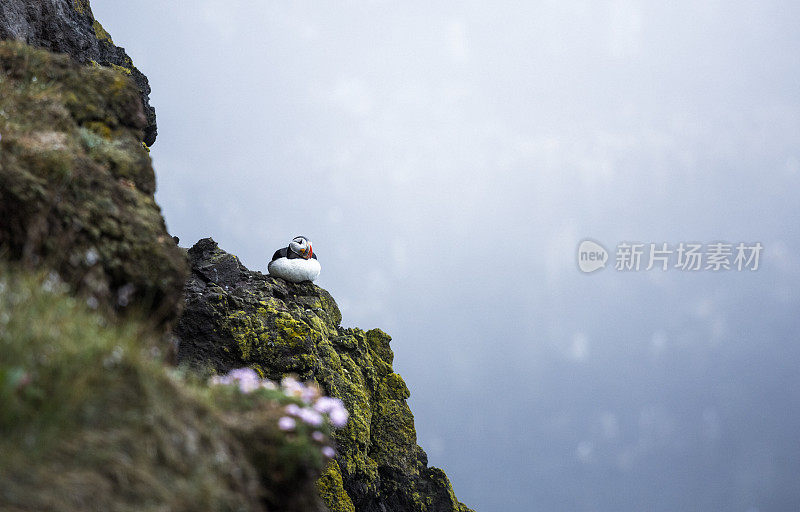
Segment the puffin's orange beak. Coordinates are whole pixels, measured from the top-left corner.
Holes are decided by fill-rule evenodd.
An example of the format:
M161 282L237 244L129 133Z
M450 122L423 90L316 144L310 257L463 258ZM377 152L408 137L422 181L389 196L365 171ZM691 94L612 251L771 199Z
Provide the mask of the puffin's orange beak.
M313 255L313 250L311 246L309 244L307 251L307 255L306 253L305 259L310 259Z

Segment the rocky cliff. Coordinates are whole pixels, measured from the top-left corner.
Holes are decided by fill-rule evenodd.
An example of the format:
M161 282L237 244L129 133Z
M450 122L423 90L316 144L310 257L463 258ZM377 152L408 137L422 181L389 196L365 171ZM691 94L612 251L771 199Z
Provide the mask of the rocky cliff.
M150 147L156 140L157 130L155 110L149 103L150 88L147 77L136 68L124 49L115 45L110 35L94 17L88 0L3 0L0 4L0 40L18 40L32 46L46 49L52 52L67 54L78 63L99 65L113 68L131 77L136 84L146 121L143 127L142 141Z
M160 210L154 199L155 175L148 152L140 143L147 123L135 84L126 73L110 68L80 65L65 55L57 55L16 42L0 43L0 224L0 253L7 259L35 267L47 266L58 272L61 278L99 307L120 311L133 309L151 316L157 323L168 324L179 314L182 286L187 270L185 257L168 234Z
M278 423L288 405L300 407L304 402L276 385L243 392L231 385L208 386L207 380L184 374L164 364L163 354L170 351L163 334L180 314L188 269L185 254L169 235L154 197L155 177L148 153L141 142L146 121L137 89L128 74L112 68L80 65L72 59L16 42L0 42L0 371L0 511L249 510L288 510L299 512L323 510L315 486L327 459L328 425L283 431Z
M87 0L6 1L0 3L0 38L16 39L0 43L0 354L0 510L111 511L134 510L336 512L470 511L456 499L443 471L428 467L425 453L417 444L406 384L393 370L389 336L380 330L343 329L337 304L327 292L310 283L292 284L251 271L207 238L187 252L174 244L154 199L155 176L145 143L156 135L143 84L121 48L116 48L93 17ZM165 339L174 328L182 367L165 363L170 346ZM286 377L290 374L311 383L306 387ZM339 418L326 409L336 402ZM351 418L344 424L342 405Z
M340 311L330 293L308 282L296 284L248 270L235 256L224 252L212 239L203 239L189 250L192 273L186 285L186 307L176 329L179 340L179 360L200 369L225 372L232 368L251 367L265 377L275 379L291 374L319 383L325 392L343 400L351 414L351 422L333 435L340 455L329 466L320 483L321 495L331 511L372 511L469 512L468 508L457 500L444 471L427 467L427 455L417 444L413 416L406 402L410 393L401 376L393 371L389 336L378 329L367 331L342 327Z

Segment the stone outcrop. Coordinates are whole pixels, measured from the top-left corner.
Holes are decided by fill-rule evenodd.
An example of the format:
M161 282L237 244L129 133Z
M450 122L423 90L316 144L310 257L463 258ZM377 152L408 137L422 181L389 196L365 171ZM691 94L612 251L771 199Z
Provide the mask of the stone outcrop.
M185 256L169 236L159 208L154 199L155 177L147 149L141 143L147 122L136 86L127 73L110 68L83 66L68 57L33 48L18 42L0 42L0 231L0 257L35 267L48 266L96 307L119 311L135 310L166 326L178 316L182 302L182 287L187 271Z
M0 40L19 40L29 45L46 49L52 52L67 54L77 62L83 64L94 64L111 67L131 77L136 84L146 119L141 140L150 147L155 141L157 134L155 109L149 104L150 87L146 76L137 69L123 48L116 46L111 37L94 17L88 0L3 0L0 4Z
M378 329L367 331L342 327L339 309L329 293L309 282L296 284L248 270L235 256L225 252L211 239L203 239L189 250L191 275L185 287L186 307L176 329L179 340L179 360L203 371L219 371L246 366L273 380L291 374L318 382L326 393L343 400L352 415L347 427L333 434L339 454L319 482L321 495L331 511L386 512L467 512L471 510L458 501L444 472L427 466L427 454L417 445L413 416L406 402L410 393L403 380L392 368L393 353L390 347L390 337Z

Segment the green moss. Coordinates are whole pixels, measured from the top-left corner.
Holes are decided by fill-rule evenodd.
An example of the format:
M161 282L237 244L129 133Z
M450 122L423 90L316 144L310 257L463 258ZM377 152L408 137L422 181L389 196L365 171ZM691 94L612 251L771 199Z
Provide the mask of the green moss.
M72 0L72 5L75 10L81 14L87 14L91 15L91 12L89 0Z
M381 391L381 396L391 399L402 400L408 399L410 396L410 392L400 375L396 373L391 373L386 376L382 384Z
M276 326L283 335L293 339L303 338L308 334L309 330L302 322L295 320L292 316L287 313L280 313L274 320Z
M108 140L112 140L112 130L109 126L102 122L98 121L93 121L85 124L84 126L89 130L93 132L103 138ZM100 144L95 141L93 141L89 144L91 149L92 148L100 146ZM84 140L88 143L85 136Z
M391 338L390 336L381 330L376 328L365 333L365 338L371 350L375 352L384 362L390 365L392 364L394 355L389 345Z
M438 490L441 497L447 501L449 508L457 512L471 512L470 509L458 501L454 493L450 482L443 470L433 467L426 470L428 478L432 481Z
M261 365L255 364L250 366L252 367L251 368L257 372L260 378L265 379L263 378L268 378L268 377Z
M130 76L132 74L132 70L133 69L122 66L117 65L112 63L110 66L114 70L126 75Z
M239 348L244 361L250 360L254 345L254 343L257 338L253 329L253 319L243 311L234 311L226 317L226 325L230 330L231 335Z
M318 481L317 485L320 496L330 512L355 512L355 508L350 498L344 490L342 478L338 463L333 460L328 466L326 470Z
M97 20L94 20L92 25L95 35L98 40L103 41L109 44L114 45L113 41L110 35L102 26ZM88 1L86 3L88 6ZM83 12L82 10L78 12ZM130 74L130 72L127 73Z

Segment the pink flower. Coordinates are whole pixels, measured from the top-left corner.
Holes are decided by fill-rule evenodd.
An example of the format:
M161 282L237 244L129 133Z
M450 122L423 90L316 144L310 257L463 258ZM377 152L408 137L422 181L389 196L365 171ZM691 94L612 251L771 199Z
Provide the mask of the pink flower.
M228 375L222 376L216 375L211 378L210 383L214 385L228 385L232 383L232 379Z
M260 387L260 383L256 380L239 380L239 388L241 392L247 394L254 391Z
M305 388L303 384L299 382L295 379L291 377L286 377L282 380L281 384L285 391L287 395L301 397Z
M301 411L300 407L296 404L291 403L293 404L288 404L285 408L286 413L293 416L299 416Z
M324 434L322 432L318 431L314 431L312 434L312 439L313 439L318 442L323 442L325 438Z
M323 419L322 415L318 412L312 409L308 408L304 408L300 410L299 417L307 424L314 426L318 426L322 424Z
M317 399L314 405L314 409L321 413L327 413L336 408L343 408L344 406L341 399L324 396Z
M228 374L231 378L242 381L260 381L259 375L253 369L249 368L240 368L238 369L231 370Z
M319 390L314 386L307 386L302 390L301 395L302 400L306 403L310 403L316 399L319 395Z
M212 379L212 382L219 384L237 384L241 392L246 394L252 392L260 386L261 380L257 373L252 368L242 368L232 370L225 376L218 379Z
M296 425L296 421L290 417L284 416L279 419L278 424L279 429L286 431L293 430Z
M332 425L336 428L340 428L345 426L348 420L349 416L349 412L342 406L337 407L330 411L329 416L330 421Z
M330 446L326 446L321 449L323 455L328 458L333 458L337 455L336 454L335 450L331 447Z

